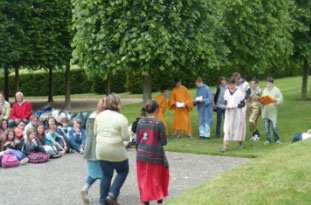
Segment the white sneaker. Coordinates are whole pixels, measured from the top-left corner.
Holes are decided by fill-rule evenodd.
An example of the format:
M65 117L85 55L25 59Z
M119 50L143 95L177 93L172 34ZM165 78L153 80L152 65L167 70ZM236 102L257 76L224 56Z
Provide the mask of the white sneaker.
M22 159L19 163L20 165L24 165L28 163L29 159L30 158L26 158Z
M88 203L89 203L88 192L86 188L84 186L80 192L81 196L81 197L83 201L83 202Z

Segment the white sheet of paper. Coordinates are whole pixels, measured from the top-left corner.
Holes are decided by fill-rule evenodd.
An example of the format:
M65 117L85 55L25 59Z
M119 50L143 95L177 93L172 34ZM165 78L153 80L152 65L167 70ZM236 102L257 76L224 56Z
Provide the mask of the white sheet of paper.
M196 97L195 100L195 101L199 101L203 99L203 96L198 96L200 97Z
M186 104L181 102L176 102L176 107L178 108L182 108L186 107Z

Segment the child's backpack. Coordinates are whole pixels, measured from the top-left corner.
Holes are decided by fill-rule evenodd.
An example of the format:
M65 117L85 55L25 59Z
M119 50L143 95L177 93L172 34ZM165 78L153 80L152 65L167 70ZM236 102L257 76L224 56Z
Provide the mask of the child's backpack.
M43 163L47 162L50 158L50 156L51 155L40 152L36 152L38 153L33 153L28 156L29 160L29 163L33 163L37 164L39 163Z
M48 145L44 145L43 147L46 154L48 154L50 157L50 159L58 158L61 157L61 154L56 147L56 146L53 145L53 146Z
M2 158L2 167L4 168L17 167L19 165L19 161L15 155L11 154L6 154L8 155L4 155Z

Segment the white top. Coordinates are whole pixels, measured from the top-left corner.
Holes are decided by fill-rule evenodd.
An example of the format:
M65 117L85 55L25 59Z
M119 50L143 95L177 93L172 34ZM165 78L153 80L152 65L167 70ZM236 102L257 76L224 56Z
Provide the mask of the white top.
M106 110L97 115L95 120L94 127L94 132L96 136L96 156L98 160L103 160L113 162L120 162L126 160L127 156L125 148L123 144L124 141L130 141L130 134L128 128L128 121L126 117L119 113L111 110Z
M237 89L236 90L233 94L230 94L230 90L228 90L230 89L226 90L224 96L224 100L227 101L227 108L231 109L232 108L238 108L238 106L244 98L244 96L241 90Z
M302 140L308 139L311 138L311 131L310 133L306 132L302 134Z

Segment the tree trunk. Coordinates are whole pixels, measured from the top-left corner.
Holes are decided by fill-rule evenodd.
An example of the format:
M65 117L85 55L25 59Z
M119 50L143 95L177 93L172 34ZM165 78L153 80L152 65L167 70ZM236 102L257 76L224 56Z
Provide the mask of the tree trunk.
M71 109L71 104L70 89L70 62L68 62L66 66L65 79L65 108L67 109Z
M106 93L108 96L111 92L111 76L112 75L108 74L106 82L107 82Z
M53 102L53 68L50 67L49 70L49 89L48 102Z
M8 67L6 67L4 71L4 86L5 100L8 101L9 101L9 74Z
M15 67L15 91L18 92L20 88L19 87L19 68L17 67Z
M240 68L240 73L242 78L246 79L247 75L247 72L246 65L242 65Z
M143 95L143 103L144 105L148 102L147 101L151 99L151 76L150 74L145 76L144 77Z
M307 59L306 61L305 59L302 71L302 83L301 98L303 100L307 100L307 86L309 71L309 67Z

